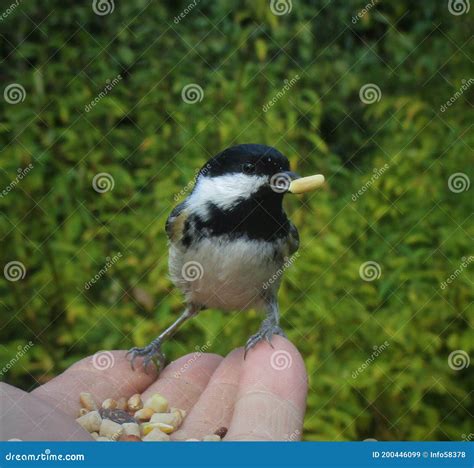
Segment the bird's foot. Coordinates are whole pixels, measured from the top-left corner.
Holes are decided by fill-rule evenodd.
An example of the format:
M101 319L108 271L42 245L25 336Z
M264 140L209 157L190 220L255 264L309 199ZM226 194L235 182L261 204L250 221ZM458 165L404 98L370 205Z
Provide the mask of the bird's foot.
M153 362L157 368L158 374L164 366L165 360L165 356L161 349L161 342L158 340L153 340L149 345L142 348L134 347L127 352L127 356L130 356L130 361L132 369L135 370L134 366L134 362L137 357L143 357L143 366L146 374L147 373L147 369L150 363Z
M258 343L263 340L267 341L273 349L271 341L272 335L279 335L285 337L286 336L282 329L278 325L274 324L268 324L268 325L264 323L259 331L248 339L245 346L244 359L251 348L252 348Z

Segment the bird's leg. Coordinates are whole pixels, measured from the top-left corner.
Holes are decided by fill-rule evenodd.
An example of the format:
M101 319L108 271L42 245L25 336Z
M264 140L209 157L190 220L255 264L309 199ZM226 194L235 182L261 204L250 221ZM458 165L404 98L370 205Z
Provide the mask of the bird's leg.
M134 360L138 357L143 357L143 363L145 371L147 371L147 367L152 360L157 367L159 373L164 366L165 360L165 356L161 349L163 342L175 334L181 325L199 312L199 308L192 305L188 305L185 310L178 319L148 345L142 348L134 347L128 351L127 355L131 356L130 360L132 369L134 369Z
M266 300L267 310L267 315L262 324L258 332L250 337L247 342L245 348L244 359L246 358L247 352L259 342L265 339L271 346L271 339L273 335L287 336L285 334L279 325L279 309L276 297L272 297Z

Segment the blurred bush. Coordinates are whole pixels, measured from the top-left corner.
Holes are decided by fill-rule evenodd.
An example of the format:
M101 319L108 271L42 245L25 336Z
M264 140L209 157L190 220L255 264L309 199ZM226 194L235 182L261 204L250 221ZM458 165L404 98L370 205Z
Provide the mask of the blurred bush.
M473 381L471 369L454 370L447 357L456 349L472 355L473 341L469 266L462 267L463 257L470 263L472 191L449 190L448 181L453 174L464 173L461 183L472 181L472 89L466 89L446 111L439 110L470 78L468 14L452 15L446 2L394 2L377 4L356 17L366 5L364 1L294 1L290 13L275 16L266 1L200 2L177 21L189 2L116 2L113 13L101 16L94 13L89 2L46 0L38 4L23 2L1 21L2 89L15 82L25 89L24 101L12 105L3 99L0 116L0 188L8 190L0 195L1 266L17 260L25 267L25 277L15 282L0 276L2 316L0 359L8 364L31 339L33 344L2 377L28 390L48 380L80 358L100 350L146 344L182 310L182 298L169 281L164 223L170 210L189 190L197 168L215 153L236 143L257 142L274 146L288 156L294 169L304 174L323 173L329 178L326 189L306 197L288 199L287 208L302 238L300 257L286 273L280 295L284 327L305 358L310 380L305 438L309 440L409 440L460 439L470 432L468 412ZM210 351L223 354L240 345L258 328L261 319L256 311L241 315L205 311L165 346L170 359L210 342ZM203 90L202 101L190 105L180 97L184 86L197 83ZM110 173L114 189L99 194L92 186L95 175ZM367 262L376 262L380 278L365 282L358 270ZM372 104L364 103L358 93L368 83L381 89ZM297 81L265 112L264 107L290 80ZM461 271L445 288L441 283L461 267ZM103 92L96 105L85 108Z

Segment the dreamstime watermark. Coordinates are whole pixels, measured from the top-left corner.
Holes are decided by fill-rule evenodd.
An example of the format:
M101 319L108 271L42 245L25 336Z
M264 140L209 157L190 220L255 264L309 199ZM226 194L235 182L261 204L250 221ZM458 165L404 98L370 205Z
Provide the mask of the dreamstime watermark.
M115 365L115 360L113 354L109 351L99 351L93 355L91 359L93 367L98 370L106 370L111 368Z
M272 175L270 179L270 187L274 192L279 193L283 193L287 192L290 186L292 180L288 173L283 172Z
M174 377L176 378L180 378L184 373L192 367L194 363L202 357L203 353L204 353L210 348L211 344L211 341L207 341L204 345L195 347L196 352L192 354L192 357L186 361L180 369L174 373Z
M85 105L84 109L87 113L91 111L93 107L95 107L103 98L107 96L122 79L122 76L119 74L111 80L109 79L106 80L106 84L102 90L98 94L90 103Z
M465 369L470 366L470 358L466 351L460 349L454 351L449 354L448 359L448 364L451 369L457 371Z
M444 113L447 109L453 105L464 93L466 91L467 91L474 82L474 78L473 78L466 79L462 79L461 81L462 85L461 86L445 103L440 106L440 111Z
M3 95L6 102L13 105L20 103L24 101L26 97L26 90L21 84L17 83L11 83L5 87Z
M380 168L374 168L373 170L373 174L369 180L355 193L351 197L354 202L358 200L358 198L364 194L376 180L377 180L388 170L390 166L386 163L386 164L379 169Z
M95 14L99 16L104 16L113 13L115 6L114 0L93 0L92 3L92 9Z
M279 16L285 15L291 12L292 8L292 0L270 0L270 9L271 11L274 15Z
M362 86L359 91L359 97L361 101L365 104L372 104L380 101L382 96L382 92L379 86L373 83L369 83Z
M369 367L381 353L385 351L391 344L386 340L383 344L379 346L377 345L373 346L373 351L369 357L369 358L364 361L356 370L352 372L352 378L355 379Z
M371 10L379 1L380 0L370 0L372 1L368 3L352 17L352 23L355 24Z
M205 175L209 171L211 167L210 164L206 164L203 168L199 169L196 169L194 178L188 182L184 188L174 195L174 201L176 202L178 201L190 191L191 191L196 182L200 175Z
M201 279L204 275L204 271L203 267L200 262L194 261L188 261L182 266L181 273L184 280L191 282Z
M474 256L470 255L469 257L462 257L461 262L458 268L455 269L445 281L441 282L440 287L443 291L446 287L457 279L467 267L468 265L474 261Z
M462 440L467 441L465 442L469 442L473 440L474 440L474 433L464 434L464 432L461 436Z
M194 83L189 84L184 86L181 92L181 96L183 101L188 104L194 104L202 101L204 96L204 91L202 87L198 84Z
M448 179L448 187L451 192L455 193L459 193L464 192L469 190L470 186L470 180L466 173L459 172L457 173L452 173Z
M34 345L33 341L29 341L26 345L19 345L17 348L18 351L12 359L4 365L2 369L0 369L0 376L4 375L24 356Z
M453 15L458 16L468 13L470 9L470 1L468 0L448 0L448 8L449 12Z
M265 113L275 104L282 98L283 98L288 91L295 85L300 78L301 77L297 74L289 80L287 79L284 80L284 85L272 98L272 99L262 106L262 109Z
M14 180L10 182L10 184L5 187L0 193L0 198L4 198L3 197L8 195L28 173L32 170L34 166L30 163L29 165L22 169L23 168L18 168L17 171L17 175Z
M100 280L114 264L117 263L120 258L122 258L122 254L123 253L119 252L117 254L112 257L106 257L106 262L104 266L100 269L98 273L95 274L95 276L85 283L84 288L85 290L89 290L92 286Z
M272 353L270 360L270 364L272 368L279 371L289 369L292 365L293 360L291 354L284 350L277 350Z
M111 174L104 172L102 172L97 174L93 177L92 186L95 191L99 193L104 193L113 190L115 185L115 181Z
M194 0L194 1L188 4L178 15L174 17L174 23L177 24L187 16L197 5L200 1L201 0Z
M20 4L21 2L22 4L22 0L16 0L15 2L11 4L1 13L0 14L0 22L3 22L9 15L13 13Z
M359 277L365 281L370 282L379 279L381 276L382 270L380 264L374 261L367 261L360 265L359 270Z
M51 453L51 449L46 449L41 453L15 453L9 452L5 454L5 460L9 462L12 461L22 462L27 461L47 461L51 462L62 461L68 462L73 461L85 461L85 457L84 453L79 454L77 453ZM15 439L9 439L9 441L22 441L22 439L13 438Z
M26 274L26 267L22 262L14 260L16 261L11 261L6 264L4 268L4 276L8 281L15 282L25 278Z
M277 282L287 268L291 267L296 259L300 256L299 252L295 252L291 257L287 258L281 267L277 270L275 272L267 281L263 283L263 289L265 290L269 288L276 282Z

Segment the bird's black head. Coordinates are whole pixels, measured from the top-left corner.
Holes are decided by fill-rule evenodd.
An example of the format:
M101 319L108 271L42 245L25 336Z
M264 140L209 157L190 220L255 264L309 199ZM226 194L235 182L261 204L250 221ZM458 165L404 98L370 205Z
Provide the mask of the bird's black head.
M199 231L214 235L226 234L244 238L269 240L287 236L289 231L289 223L282 206L283 195L287 192L291 181L298 176L289 171L289 163L287 158L273 147L257 144L243 144L226 149L212 158L201 168L193 190L186 202L188 210L192 213L195 224Z
M240 238L275 240L289 235L290 225L282 206L283 195L287 193L303 193L322 184L324 178L320 175L300 179L296 174L290 172L288 159L274 148L258 144L242 144L225 150L209 160L200 170L193 190L182 206L189 212L187 224L193 226L200 236L217 236L225 234Z
M244 144L228 148L210 159L201 169L199 173L198 182L202 181L204 185L213 187L219 192L226 191L225 200L233 198L237 200L250 197L281 199L283 194L287 192L288 187L293 179L298 178L296 174L291 172L288 160L284 155L274 148L259 144Z
M207 164L201 169L200 174L210 177L222 176L229 174L241 174L270 177L274 175L286 172L290 170L288 159L276 149L265 145L257 144L241 144L224 150L209 160Z

